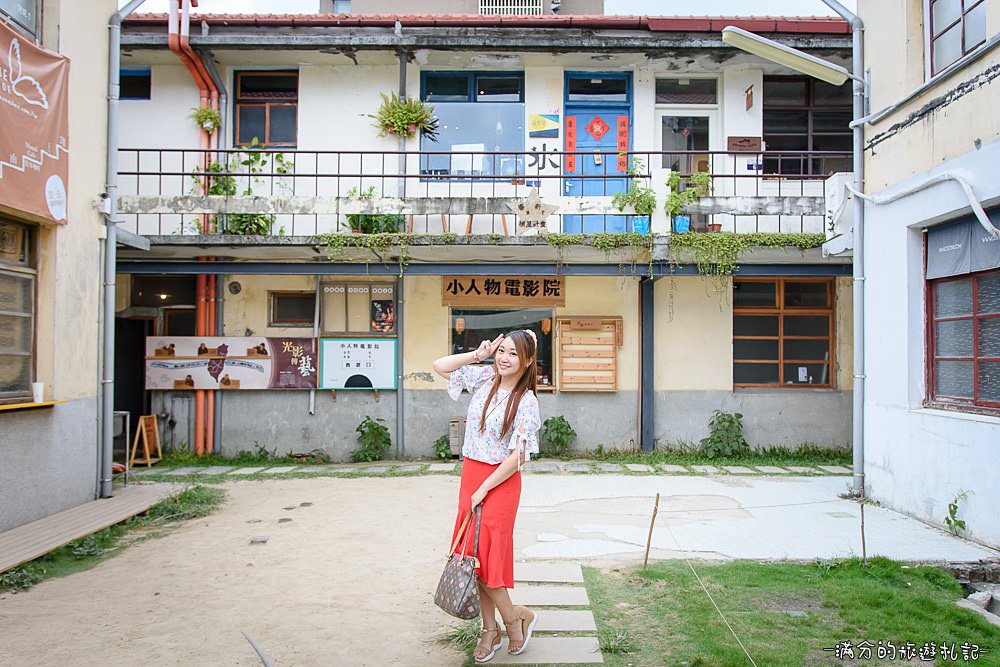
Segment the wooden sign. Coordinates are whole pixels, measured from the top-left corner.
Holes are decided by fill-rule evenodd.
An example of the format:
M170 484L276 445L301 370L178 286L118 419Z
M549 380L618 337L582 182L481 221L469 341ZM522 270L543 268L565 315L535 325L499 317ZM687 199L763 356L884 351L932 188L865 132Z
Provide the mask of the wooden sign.
M757 153L761 152L762 144L762 137L738 136L729 136L727 139L727 148L728 152L750 152Z
M564 279L560 277L471 276L442 276L442 305L458 306L519 307L549 307L565 305L565 288Z
M570 317L557 319L558 360L559 364L559 390L566 392L586 392L617 391L617 350L622 344L622 317Z
M140 416L130 456L130 467L134 467L135 463L144 464L148 467L162 459L162 452L155 414ZM143 458L136 460L137 448L141 437L143 447ZM153 456L155 446L156 457Z

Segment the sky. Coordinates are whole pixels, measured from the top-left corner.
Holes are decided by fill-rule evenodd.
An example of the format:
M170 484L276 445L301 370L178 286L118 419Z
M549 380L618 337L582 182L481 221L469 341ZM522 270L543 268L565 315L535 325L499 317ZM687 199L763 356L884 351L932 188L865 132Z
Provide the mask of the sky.
M820 0L700 0L696 3L686 0L605 0L607 14L659 15L684 16L693 14L724 16L769 15L821 16L836 15ZM222 13L314 13L318 10L319 0L201 0L195 12ZM140 13L157 12L166 13L169 0L147 0L139 9ZM848 10L856 11L856 0L841 0ZM422 2L414 2L414 12L419 13ZM124 6L128 0L119 0L119 6Z

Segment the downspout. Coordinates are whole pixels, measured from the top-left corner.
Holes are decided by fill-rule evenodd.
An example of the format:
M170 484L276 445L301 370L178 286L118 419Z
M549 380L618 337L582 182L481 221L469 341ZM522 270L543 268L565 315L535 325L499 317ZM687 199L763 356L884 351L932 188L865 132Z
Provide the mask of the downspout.
M404 320L403 313L404 300L403 296L404 284L404 278L401 270L396 289L396 311L395 315L396 339L396 380L397 384L396 397L396 406L397 458L401 458L405 451L404 433L405 423L404 407L405 403L403 380L404 366L403 343ZM398 168L400 176L398 193L399 197L405 197L406 181L405 177L406 169L406 138L401 134L399 140L399 151ZM407 59L406 52L400 48L398 52L399 64L399 99L404 99L406 95L406 67ZM396 25L397 36L401 36L401 25L397 20Z
M864 238L865 204L861 197L854 197L853 252L853 358L854 372L852 426L853 460L853 491L860 495L865 495L864 452L864 395L866 374L865 369ZM835 0L822 1L850 24L852 33L853 115L853 120L857 121L865 116L866 85L864 81L863 35L864 25L861 19ZM853 189L858 192L864 192L864 125L852 123L853 137Z
M112 14L109 20L109 44L106 183L105 191L106 201L105 215L106 231L104 243L103 328L102 385L100 428L101 434L99 476L99 498L110 498L112 493L113 425L114 381L116 274L116 237L118 186L119 119L121 26L126 17L133 13L145 0L132 0L125 7Z

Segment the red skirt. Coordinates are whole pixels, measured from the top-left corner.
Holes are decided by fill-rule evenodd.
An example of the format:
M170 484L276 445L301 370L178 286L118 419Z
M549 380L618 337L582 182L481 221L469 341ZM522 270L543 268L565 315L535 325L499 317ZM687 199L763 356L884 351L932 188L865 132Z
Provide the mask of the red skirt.
M515 472L512 476L490 491L482 504L478 557L480 565L478 576L485 586L491 588L514 588L513 530L521 491L521 472ZM460 527L471 506L471 496L498 466L466 458L463 462L459 499L458 512L452 538L453 543ZM468 540L463 539L455 551L466 555L472 555L475 532L475 516L472 517L468 532Z

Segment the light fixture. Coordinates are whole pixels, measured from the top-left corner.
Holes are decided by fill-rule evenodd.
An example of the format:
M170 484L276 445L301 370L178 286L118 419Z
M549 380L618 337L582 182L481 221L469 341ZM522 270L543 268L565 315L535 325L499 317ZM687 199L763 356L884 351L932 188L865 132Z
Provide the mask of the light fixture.
M836 86L840 86L849 78L853 78L850 72L845 68L776 42L733 26L728 26L722 30L722 40L727 44Z
M157 295L159 296L160 300L162 300L164 301L168 299L170 295L168 294L162 293Z

